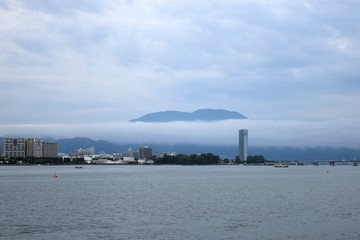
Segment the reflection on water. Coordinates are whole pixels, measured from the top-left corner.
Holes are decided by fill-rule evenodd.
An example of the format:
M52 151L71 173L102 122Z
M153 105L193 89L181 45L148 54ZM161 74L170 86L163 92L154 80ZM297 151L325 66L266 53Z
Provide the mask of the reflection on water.
M278 169L271 167L215 166L86 166L82 169L76 169L72 166L58 166L16 167L0 166L0 189L1 195L0 214L0 239L360 239L360 204L359 196L360 168L351 166L291 167L287 169Z

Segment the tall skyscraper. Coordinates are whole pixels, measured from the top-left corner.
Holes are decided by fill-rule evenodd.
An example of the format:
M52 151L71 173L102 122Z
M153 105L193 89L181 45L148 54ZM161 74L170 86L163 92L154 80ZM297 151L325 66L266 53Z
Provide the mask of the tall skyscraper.
M241 161L247 161L248 151L248 130L246 129L243 129L239 130L239 157Z

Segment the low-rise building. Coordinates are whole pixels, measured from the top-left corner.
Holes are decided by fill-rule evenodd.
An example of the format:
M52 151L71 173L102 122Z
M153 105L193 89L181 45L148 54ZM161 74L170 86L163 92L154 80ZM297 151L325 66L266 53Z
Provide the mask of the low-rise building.
M89 147L84 149L83 148L79 148L76 152L76 155L79 156L90 155L94 155L95 153L95 148L93 147Z
M136 162L134 157L123 157L123 159L124 163L131 164L135 164Z

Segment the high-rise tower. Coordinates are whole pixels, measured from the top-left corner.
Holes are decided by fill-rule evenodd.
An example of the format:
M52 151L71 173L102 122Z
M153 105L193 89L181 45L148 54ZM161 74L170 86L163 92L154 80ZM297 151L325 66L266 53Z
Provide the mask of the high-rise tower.
M248 130L246 129L243 129L239 130L239 157L241 161L247 161L248 151Z

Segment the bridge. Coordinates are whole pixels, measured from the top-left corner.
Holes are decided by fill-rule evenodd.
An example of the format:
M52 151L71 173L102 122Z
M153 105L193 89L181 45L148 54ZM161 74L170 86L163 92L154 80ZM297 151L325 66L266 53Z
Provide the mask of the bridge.
M335 166L336 163L352 163L353 166L358 166L358 163L360 163L360 160L328 160L326 161L321 161L313 162L314 167L315 166L317 166L321 163L325 163L324 164L328 163L331 166Z

